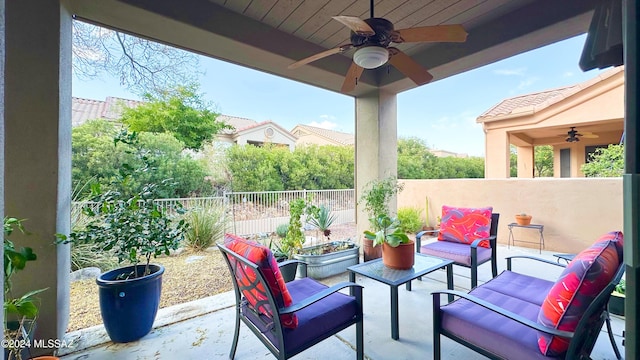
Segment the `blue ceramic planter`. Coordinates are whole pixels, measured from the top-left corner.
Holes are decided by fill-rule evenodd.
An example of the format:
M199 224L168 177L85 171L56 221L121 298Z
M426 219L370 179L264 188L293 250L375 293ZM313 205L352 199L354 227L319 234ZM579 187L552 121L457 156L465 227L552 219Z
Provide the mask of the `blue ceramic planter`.
M162 276L164 272L164 267L157 265L150 265L151 274L143 277L125 280L114 280L121 274L132 272L134 267L132 266L115 269L104 273L96 279L99 289L99 297L102 317L105 328L112 341L118 343L124 343L137 340L146 335L150 332L159 306L161 290ZM144 272L144 265L137 265L138 273Z

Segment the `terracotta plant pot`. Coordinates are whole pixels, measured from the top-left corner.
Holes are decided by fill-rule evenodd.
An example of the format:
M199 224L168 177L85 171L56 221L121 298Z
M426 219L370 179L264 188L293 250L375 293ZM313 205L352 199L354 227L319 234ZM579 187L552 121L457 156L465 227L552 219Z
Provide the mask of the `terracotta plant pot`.
M522 226L530 225L532 217L531 215L516 215L515 217L518 225L524 225Z
M397 247L393 247L384 242L382 248L382 257L384 265L390 268L400 270L407 270L413 268L415 257L415 244L412 239L409 243L401 244Z
M378 259L378 258L382 257L382 248L379 246L373 246L373 240L368 240L370 239L363 238L363 253L364 261L366 262L372 260Z

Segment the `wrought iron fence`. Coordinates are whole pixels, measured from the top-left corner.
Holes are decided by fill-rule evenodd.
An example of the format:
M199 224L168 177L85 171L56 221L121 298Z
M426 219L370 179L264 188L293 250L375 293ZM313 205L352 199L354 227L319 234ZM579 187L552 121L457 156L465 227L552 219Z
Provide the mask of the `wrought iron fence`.
M356 202L354 189L346 189L344 190L307 190L260 192L226 192L223 196L213 197L189 198L158 199L154 201L172 214L178 203L187 210L201 208L224 206L225 212L231 219L231 232L241 235L260 235L275 232L278 225L289 223L289 203L298 198L304 198L310 203L317 206L323 205L328 206L336 216L335 224L355 222L355 210ZM77 222L83 206L95 206L96 212L100 204L89 202L73 202L72 207L72 226Z

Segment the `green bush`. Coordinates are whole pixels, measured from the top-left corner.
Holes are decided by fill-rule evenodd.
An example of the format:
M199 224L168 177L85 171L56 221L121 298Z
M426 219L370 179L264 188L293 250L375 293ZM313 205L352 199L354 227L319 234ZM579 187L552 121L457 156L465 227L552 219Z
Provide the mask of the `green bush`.
M184 246L190 250L199 251L206 249L214 244L215 241L223 238L224 234L227 229L228 221L226 217L222 206L213 206L208 208L195 209L187 213L185 217L186 222L190 225L185 233Z
M401 223L400 228L406 233L415 233L422 228L422 221L421 216L422 210L417 208L409 207L403 207L398 210L397 216Z
M112 251L95 251L95 244L88 244L80 243L71 245L71 270L73 271L89 267L97 267L103 271L107 271L118 267L118 261Z
M277 226L276 230L276 234L277 234L280 239L281 237L281 239L285 237L288 231L289 224L288 223L284 223Z

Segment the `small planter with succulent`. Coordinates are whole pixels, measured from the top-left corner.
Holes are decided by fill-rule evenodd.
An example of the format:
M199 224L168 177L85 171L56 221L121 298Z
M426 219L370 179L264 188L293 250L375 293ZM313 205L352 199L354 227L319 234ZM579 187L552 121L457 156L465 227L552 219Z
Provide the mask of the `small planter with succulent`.
M184 233L188 226L184 219L176 220L167 211L154 202L158 193L164 186L172 186L171 180L166 180L159 184L152 183L144 185L140 191L130 191L131 195L115 190L102 191L99 184L92 185L92 202L83 207L83 212L89 219L85 227L77 230L68 235L58 234L58 243L89 244L96 252L112 251L117 257L119 263L129 262L130 265L105 272L96 279L99 289L99 297L102 317L107 333L114 342L124 343L137 340L150 332L159 306L162 280L164 266L151 264L151 258L161 255L169 255L171 250L176 250L184 237ZM136 171L152 169L143 153L139 156L145 163L145 169L133 169L125 164L118 180L124 189L130 183ZM120 141L136 145L136 135L125 134L115 140L116 145ZM174 209L179 215L183 213L182 208L178 207Z
M382 257L384 265L390 268L404 270L412 268L414 264L415 254L414 241L410 239L402 229L400 220L396 218L392 218L385 214L381 214L376 219L378 231L374 233L368 230L364 232L364 236L368 239L373 241L374 246L382 245Z
M532 216L525 213L520 213L515 216L516 221L518 225L525 226L530 225L532 217Z

